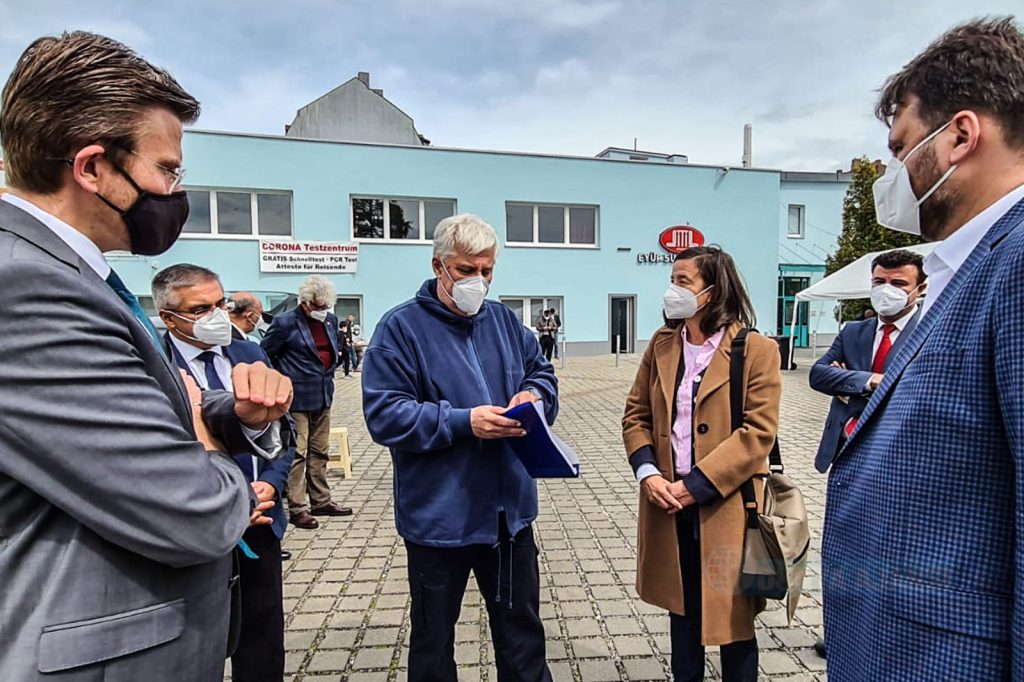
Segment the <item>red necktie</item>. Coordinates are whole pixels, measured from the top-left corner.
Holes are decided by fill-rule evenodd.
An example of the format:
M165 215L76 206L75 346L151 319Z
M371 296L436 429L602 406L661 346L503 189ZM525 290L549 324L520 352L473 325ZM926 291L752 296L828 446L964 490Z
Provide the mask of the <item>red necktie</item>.
M882 328L883 336L874 357L872 364L871 371L876 374L883 374L885 361L892 346L891 334L896 329L894 324L885 324ZM845 436L849 439L859 419L855 417L849 419L844 429Z
M871 370L875 374L883 374L885 360L892 346L891 334L895 329L895 325L887 324L882 327L883 336L874 357Z

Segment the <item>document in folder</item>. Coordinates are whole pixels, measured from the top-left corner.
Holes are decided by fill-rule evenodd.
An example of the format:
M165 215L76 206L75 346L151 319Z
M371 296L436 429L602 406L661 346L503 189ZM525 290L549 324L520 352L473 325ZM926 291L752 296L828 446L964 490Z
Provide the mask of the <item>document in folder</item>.
M508 442L532 478L561 478L578 477L580 469L579 461L574 451L551 431L544 415L544 405L542 401L520 404L507 411L504 416L518 421L527 432L525 436L508 438Z

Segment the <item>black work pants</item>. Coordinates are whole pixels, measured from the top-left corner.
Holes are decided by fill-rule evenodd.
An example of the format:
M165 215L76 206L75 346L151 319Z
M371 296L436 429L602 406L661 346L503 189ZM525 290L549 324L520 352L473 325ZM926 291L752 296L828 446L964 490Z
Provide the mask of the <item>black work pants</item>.
M685 617L670 613L671 661L674 682L699 682L704 679L705 661L705 650L701 639L702 589L698 511L697 505L691 505L677 515L677 534L679 542L680 560L684 591ZM756 682L758 659L757 638L751 640L735 642L720 647L720 654L723 682Z
M447 548L429 547L406 541L411 598L411 626L408 682L458 682L454 653L455 627L471 570L486 602L499 682L552 682L545 656L545 634L539 614L539 570L532 528L528 526L510 539L503 516L499 523L499 543L494 547L484 544Z
M552 336L546 335L542 335L539 337L539 341L544 357L549 361L551 361L555 344L555 340Z
M241 597L241 626L239 643L231 658L233 682L280 682L284 675L284 630L281 543L268 524L249 528L242 537L260 559L239 558L239 582Z

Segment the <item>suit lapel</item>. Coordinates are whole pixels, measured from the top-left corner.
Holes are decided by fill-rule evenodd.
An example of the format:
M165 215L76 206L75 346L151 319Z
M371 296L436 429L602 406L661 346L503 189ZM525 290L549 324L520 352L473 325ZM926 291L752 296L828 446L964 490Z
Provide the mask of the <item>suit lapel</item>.
M727 328L715 353L704 375L697 392L695 411L712 394L728 382L729 378L732 342L741 327L740 323L734 323Z
M991 252L993 246L1020 224L1024 213L1024 201L1020 201L992 226L955 274L938 299L918 323L914 331L901 346L898 352L889 354L892 359L883 380L871 397L854 430L843 449L844 453L877 411L878 406L884 401L910 362L914 359L937 324L949 311L958 292L970 278L976 268Z
M897 355L899 350L909 339L919 323L921 316L921 308L919 305L895 341L890 352L885 361L884 366L883 373L889 370L892 365L892 360Z
M682 344L681 335L681 330L668 328L667 332L662 332L656 337L654 354L659 378L666 402L670 410L675 403L675 382L679 369Z
M317 357L319 357L319 352L313 339L307 319L301 309L296 309L296 323L304 340L308 346Z
M857 330L856 351L859 355L859 359L860 363L858 369L865 371L870 371L873 364L873 353L874 339L877 332L877 323L873 318L863 322Z

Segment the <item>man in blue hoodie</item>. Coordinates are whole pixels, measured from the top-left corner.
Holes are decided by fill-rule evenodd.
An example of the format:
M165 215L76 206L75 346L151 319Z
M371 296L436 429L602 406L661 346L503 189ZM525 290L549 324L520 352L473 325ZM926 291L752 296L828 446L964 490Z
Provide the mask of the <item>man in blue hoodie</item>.
M432 266L436 278L425 282L414 298L389 311L378 324L363 361L364 415L373 440L390 448L394 466L394 502L397 530L406 542L411 596L409 682L457 681L454 653L455 626L471 570L486 600L500 682L548 682L552 679L546 664L544 632L539 613L539 571L532 527L538 508L536 486L506 441L525 434L518 422L502 416L511 406L541 400L549 424L557 414L557 381L532 332L506 306L486 299L499 245L493 228L476 215L462 214L440 221L435 232Z

